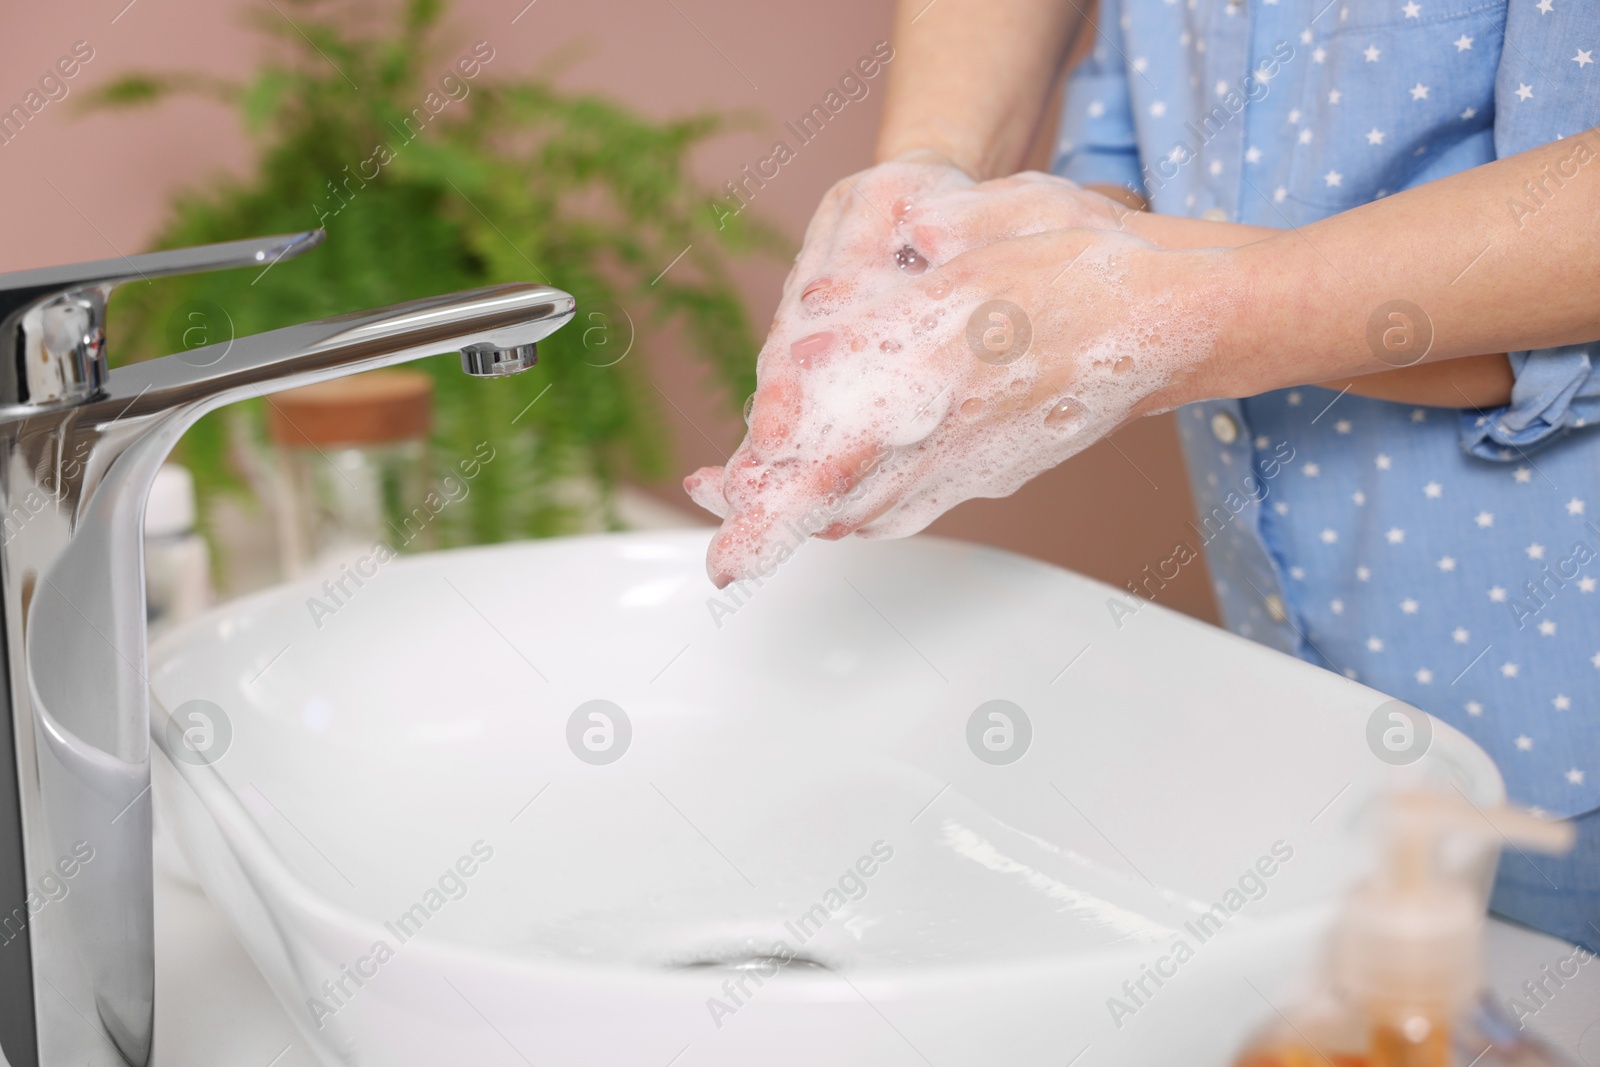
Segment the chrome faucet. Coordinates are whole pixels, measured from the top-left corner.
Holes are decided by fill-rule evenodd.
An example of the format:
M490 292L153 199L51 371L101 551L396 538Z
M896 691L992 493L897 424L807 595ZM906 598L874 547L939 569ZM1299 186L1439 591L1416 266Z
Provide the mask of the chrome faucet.
M116 284L159 276L245 266L264 268L317 246L324 234L311 232L0 275L0 562L5 682L0 687L0 1063L15 1067L146 1067L152 1045L154 969L149 739L142 532L145 503L155 473L183 432L204 413L237 400L456 349L468 374L489 377L520 372L537 362L536 344L572 318L574 298L542 284L507 284L289 327L108 370L104 330L107 298Z

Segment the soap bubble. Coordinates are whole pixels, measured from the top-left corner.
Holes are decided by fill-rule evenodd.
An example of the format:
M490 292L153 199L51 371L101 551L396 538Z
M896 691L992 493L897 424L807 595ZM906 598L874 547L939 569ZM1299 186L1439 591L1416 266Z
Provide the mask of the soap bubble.
M1083 403L1072 397L1064 397L1049 409L1044 418L1045 423L1053 429L1067 435L1075 434L1082 429L1088 419L1088 409Z
M928 261L910 245L904 245L894 253L895 263L901 270L913 275L920 275L928 269Z
M836 337L830 330L811 334L796 341L791 347L791 356L798 365L809 368L815 365L818 359L831 345Z

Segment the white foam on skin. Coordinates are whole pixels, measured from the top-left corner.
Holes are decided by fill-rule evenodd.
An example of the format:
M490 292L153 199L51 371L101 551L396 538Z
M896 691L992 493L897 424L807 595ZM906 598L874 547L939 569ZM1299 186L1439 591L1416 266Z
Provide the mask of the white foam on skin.
M1204 357L1220 328L1220 309L1179 308L1169 297L1139 305L1126 280L1127 237L1092 245L1070 268L1074 276L1033 300L1031 348L1016 362L999 366L979 360L966 341L967 318L992 296L981 284L956 287L938 269L973 246L972 214L994 211L982 194L963 192L960 179L942 178L913 199L895 195L898 176L889 173L867 195L886 204L898 227L872 212L847 212L825 242L808 237L758 365L759 388L747 439L723 471L708 467L685 481L693 499L726 519L707 561L714 579L765 574L806 536L850 530L874 537L909 536L964 499L1004 496L1098 440L1125 420L1134 405ZM1005 231L1010 236L1060 227L1065 210L1040 210ZM1019 184L1011 199L1057 195L1050 181ZM914 230L930 255L906 255L906 231ZM818 269L842 274L848 266L849 279L818 278ZM1073 334L1076 321L1096 335Z

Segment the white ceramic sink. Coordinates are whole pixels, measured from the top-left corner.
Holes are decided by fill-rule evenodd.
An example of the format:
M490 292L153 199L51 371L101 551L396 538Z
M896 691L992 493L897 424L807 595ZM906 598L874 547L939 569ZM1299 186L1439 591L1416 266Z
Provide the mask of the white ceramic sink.
M312 585L284 587L232 605L168 637L151 652L159 796L196 873L326 1064L849 1065L1219 1064L1313 964L1336 898L1367 862L1366 819L1374 794L1419 779L1455 785L1480 805L1501 800L1499 776L1480 749L1437 722L1427 756L1402 767L1378 759L1366 740L1380 694L1152 605L1116 625L1109 587L1009 554L935 539L810 545L738 606L703 577L704 531L605 536L446 553L387 563L340 604ZM172 712L203 749L202 759L166 724Z

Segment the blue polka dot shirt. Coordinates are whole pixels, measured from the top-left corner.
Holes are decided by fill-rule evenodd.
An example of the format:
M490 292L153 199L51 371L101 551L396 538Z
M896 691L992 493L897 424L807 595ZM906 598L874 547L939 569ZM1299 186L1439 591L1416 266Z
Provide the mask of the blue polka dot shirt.
M1308 387L1188 406L1177 414L1198 508L1191 544L1204 547L1225 622L1233 630L1417 705L1467 733L1497 760L1513 799L1561 816L1600 808L1600 436L1600 344L1509 354L1516 382L1509 405L1489 412L1411 407ZM1161 213L1291 228L1559 138L1573 139L1565 162L1535 175L1505 210L1529 232L1577 166L1600 166L1600 139L1584 133L1600 123L1600 7L1588 0L1101 0L1094 51L1068 82L1056 171L1082 184L1120 184L1140 193ZM1468 271L1476 261L1440 267Z

